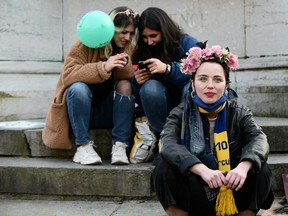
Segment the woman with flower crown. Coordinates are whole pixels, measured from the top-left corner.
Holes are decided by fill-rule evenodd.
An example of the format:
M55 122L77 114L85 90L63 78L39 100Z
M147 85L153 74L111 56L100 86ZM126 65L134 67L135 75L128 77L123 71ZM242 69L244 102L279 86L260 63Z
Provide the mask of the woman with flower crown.
M114 8L109 14L115 26L115 33L110 43L103 47L97 48L91 48L84 45L81 41L77 40L71 48L64 63L64 67L59 79L56 89L55 95L46 117L46 125L43 131L43 140L46 145L51 148L64 149L71 149L72 145L70 135L74 135L75 142L77 149L72 161L85 165L92 164L101 164L102 160L94 148L94 142L89 134L89 130L95 128L112 128L112 153L111 164L130 164L126 152L126 148L130 142L134 109L135 105L130 81L134 73L134 69L130 58L134 49L134 45L132 42L135 36L139 15L127 7L123 6Z
M206 43L197 43L198 47L191 48L187 54L187 58L182 61L181 71L186 74L191 74L191 84L187 92L185 101L171 111L160 137L160 156L153 173L155 189L160 202L168 215L186 216L191 215L204 216L217 215L255 215L261 209L269 209L274 199L271 189L271 171L267 163L269 148L266 136L258 125L254 121L252 112L247 107L239 105L236 99L230 99L227 93L229 89L229 70L235 70L238 66L237 56L231 53L228 48L222 48L218 45L209 48Z

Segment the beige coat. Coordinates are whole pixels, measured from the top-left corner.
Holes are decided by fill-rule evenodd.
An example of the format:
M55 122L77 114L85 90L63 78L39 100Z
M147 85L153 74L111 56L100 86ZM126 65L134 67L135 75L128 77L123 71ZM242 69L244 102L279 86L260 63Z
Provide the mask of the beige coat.
M93 84L102 83L109 79L111 72L106 72L103 68L103 61L107 60L104 54L104 48L94 49L86 47L78 40L72 47L64 62L64 66L57 84L55 94L47 113L46 120L46 124L43 130L42 137L44 144L50 148L57 149L69 149L73 148L69 134L69 121L66 104L66 100L65 100L68 87L75 82L83 82L89 84ZM134 70L130 58L127 65L123 68L112 72L115 80L125 79L129 79L133 76Z

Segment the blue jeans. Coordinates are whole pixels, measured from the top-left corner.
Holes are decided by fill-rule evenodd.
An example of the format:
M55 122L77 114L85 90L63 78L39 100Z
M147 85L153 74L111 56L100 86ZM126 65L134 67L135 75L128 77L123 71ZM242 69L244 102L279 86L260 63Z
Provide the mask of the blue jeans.
M143 110L148 119L153 131L157 134L161 132L166 121L166 118L170 109L170 98L166 88L162 83L156 80L150 79L143 84L140 89L139 94Z
M89 137L89 129L112 129L112 145L117 141L122 142L129 146L131 135L135 104L133 96L125 96L120 94L112 89L108 96L100 103L93 103L93 94L101 94L101 92L92 93L91 90L87 84L78 81L70 86L66 97L66 101L69 119L75 138L76 145L87 144L91 140Z

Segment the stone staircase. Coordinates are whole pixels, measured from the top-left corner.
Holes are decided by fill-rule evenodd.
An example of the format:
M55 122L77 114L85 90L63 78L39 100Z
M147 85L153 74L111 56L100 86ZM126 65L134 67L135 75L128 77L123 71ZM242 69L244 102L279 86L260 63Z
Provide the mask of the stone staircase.
M0 122L0 195L26 195L49 196L68 196L77 199L87 198L100 199L113 199L117 198L126 199L156 199L153 189L151 178L153 167L152 163L132 164L128 165L116 166L110 164L111 140L111 130L90 130L91 137L95 137L96 150L104 160L103 164L99 165L84 166L72 162L72 157L76 149L68 150L58 150L48 149L43 143L41 138L44 121L42 118L37 120L13 121ZM256 121L263 129L267 135L270 145L270 153L269 162L273 171L273 189L277 197L284 196L283 184L281 178L281 174L288 171L288 135L286 131L288 130L288 118L263 118L257 117Z
M0 194L9 194L62 196L77 197L80 199L89 197L94 199L98 197L102 199L106 198L110 199L114 199L118 197L122 199L145 199L156 198L153 194L151 182L151 175L153 167L152 163L145 163L136 165L132 164L125 166L116 166L110 164L111 143L111 130L90 130L91 137L96 137L95 142L97 152L103 158L103 164L86 166L78 164L72 162L72 158L76 149L68 150L56 150L47 148L43 143L41 137L44 124L44 120L21 121L10 121L0 123L0 190Z

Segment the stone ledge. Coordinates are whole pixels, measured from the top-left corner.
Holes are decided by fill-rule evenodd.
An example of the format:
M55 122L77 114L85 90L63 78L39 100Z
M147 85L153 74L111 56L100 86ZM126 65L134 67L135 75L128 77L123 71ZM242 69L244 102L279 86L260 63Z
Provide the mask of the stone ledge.
M113 199L113 197L125 197L130 199L135 198L153 198L155 195L153 191L153 183L151 182L153 167L152 163L132 164L119 166L111 165L110 161L104 160L102 165L80 165L72 162L72 160L62 159L38 158L8 157L0 157L0 176L3 176L0 180L0 193L13 194L22 194L60 196L93 196L99 198ZM272 189L277 197L283 196L284 194L282 178L282 174L288 170L288 162L287 160L288 154L282 155L276 155L270 154L268 162L271 167L273 175L272 180Z
M0 157L0 173L1 177L0 192L5 193L33 194L46 195L100 196L107 197L151 197L151 175L153 167L151 163L138 164L138 165L131 164L127 166L120 166L110 165L109 161L104 161L102 165L95 165L85 166L74 163L70 160L58 159L30 158Z
M61 71L63 66L63 62L57 61L0 61L0 74L3 73L12 74L10 73L20 74L24 73L25 74L59 74ZM241 71L255 69L268 69L283 68L287 68L288 56L268 56L266 57L253 57L245 59L240 57L239 62L239 69L236 71Z
M0 73L7 74L57 74L55 73L60 74L61 71L63 66L63 62L42 61L0 61Z
M277 118L259 117L255 117L255 122L262 127L263 131L267 135L268 141L270 145L270 152L276 153L277 152L288 152L288 133L287 135L288 127L288 118Z
M268 70L267 69L283 68L287 68L288 66L287 61L288 63L288 57L286 56L269 56L265 57L258 57L243 59L239 59L239 70L236 71L262 69Z
M10 121L0 122L0 134L1 138L0 143L0 155L7 156L20 156L43 157L66 158L70 158L75 154L76 147L70 150L64 150L50 149L44 145L42 138L42 131L45 124L44 119L40 119L36 120ZM112 144L111 129L98 129L96 130L90 130L89 133L91 138L94 138L94 144L95 144L97 153L104 159L110 159L111 153Z
M74 154L75 148L69 151L65 150L48 149L43 143L42 138L42 130L45 124L43 119L39 119L37 120L15 121L0 122L0 133L1 137L0 144L0 155L17 156L47 157L65 158L70 157ZM267 135L270 146L270 152L273 153L288 153L288 135L286 132L288 129L288 118L264 118L256 117L255 120L263 129L263 130ZM96 146L96 150L103 159L110 159L110 156L112 144L111 129L98 129L96 130L90 130L90 137L93 138Z

